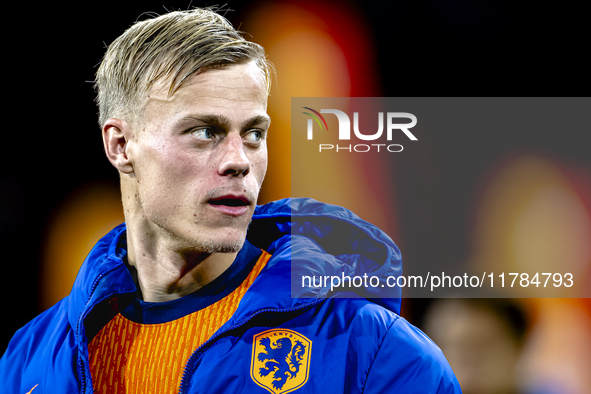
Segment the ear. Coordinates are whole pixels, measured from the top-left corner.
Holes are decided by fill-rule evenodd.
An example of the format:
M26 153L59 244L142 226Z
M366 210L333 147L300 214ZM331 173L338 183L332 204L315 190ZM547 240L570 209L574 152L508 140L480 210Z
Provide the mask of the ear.
M112 118L107 120L103 126L102 131L103 142L106 155L109 160L121 173L129 174L133 173L133 165L129 155L128 143L132 134L131 126L126 122L122 120Z

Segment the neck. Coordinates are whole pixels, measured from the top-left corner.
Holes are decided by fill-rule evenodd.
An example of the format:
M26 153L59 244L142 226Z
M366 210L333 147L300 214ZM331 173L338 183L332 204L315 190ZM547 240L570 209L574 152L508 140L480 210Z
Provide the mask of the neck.
M175 247L173 242L162 237L158 237L154 232L146 231L144 225L127 222L128 263L136 269L138 282L144 301L151 302L162 302L177 299L196 291L211 282L229 268L235 259L237 253L208 253L196 251L188 251Z

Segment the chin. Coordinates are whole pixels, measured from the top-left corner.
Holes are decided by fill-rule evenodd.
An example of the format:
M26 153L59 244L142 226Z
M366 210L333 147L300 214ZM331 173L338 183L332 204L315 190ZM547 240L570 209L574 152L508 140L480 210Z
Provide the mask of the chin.
M241 250L245 240L244 237L236 240L214 240L207 242L202 242L198 247L202 252L211 253L235 253Z
M202 236L188 240L191 244L191 249L198 251L209 253L234 253L240 251L246 239L246 228L242 229L223 227L222 228L212 229L201 234Z
M219 253L234 253L241 250L245 241L249 223L235 223L227 224L217 224L195 225L195 223L187 223L183 226L175 229L169 229L177 243L176 249L192 252Z

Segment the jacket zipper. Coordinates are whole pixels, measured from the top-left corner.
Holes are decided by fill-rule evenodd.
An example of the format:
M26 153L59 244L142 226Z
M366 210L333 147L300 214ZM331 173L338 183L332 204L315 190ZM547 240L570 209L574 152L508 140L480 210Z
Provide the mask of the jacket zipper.
M116 266L101 274L96 278L92 285L88 300L83 312L77 322L76 327L76 335L78 342L79 353L83 351L84 344L82 339L80 336L79 328L83 319L87 316L90 311L88 307L88 304L92 298L98 284L102 278L118 268L117 266ZM86 367L83 359L80 355L78 362L79 371L79 375L81 383L81 393L86 393ZM115 295L114 293L109 296Z
M184 394L186 382L189 367L195 363L196 357L203 353L209 345L220 337L228 332L238 328L244 325L258 315L262 313L271 312L284 313L288 313L310 308L317 305L325 300L325 298L321 298L307 304L289 309L280 310L276 309L263 309L256 311L240 322L234 325L216 333L194 351L189 358L184 368L179 389L179 394Z

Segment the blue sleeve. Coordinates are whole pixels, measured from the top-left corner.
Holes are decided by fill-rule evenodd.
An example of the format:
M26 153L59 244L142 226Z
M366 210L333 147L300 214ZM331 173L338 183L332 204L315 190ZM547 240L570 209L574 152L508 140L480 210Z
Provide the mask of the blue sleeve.
M0 393L25 393L34 388L33 394L40 394L54 392L63 392L72 393L79 392L79 384L76 372L77 348L74 338L74 332L70 329L64 310L62 301L39 315L15 333L0 361Z
M392 324L382 342L368 373L363 392L367 394L372 393L415 393L419 394L432 393L462 393L459 384L449 364L440 349L421 331L409 323L402 317L398 317Z

